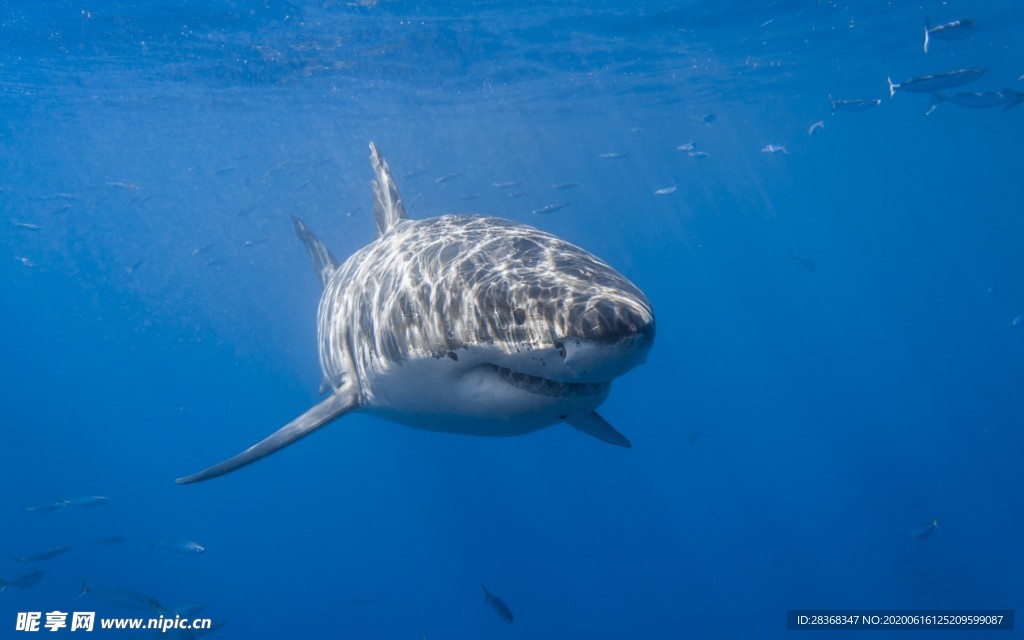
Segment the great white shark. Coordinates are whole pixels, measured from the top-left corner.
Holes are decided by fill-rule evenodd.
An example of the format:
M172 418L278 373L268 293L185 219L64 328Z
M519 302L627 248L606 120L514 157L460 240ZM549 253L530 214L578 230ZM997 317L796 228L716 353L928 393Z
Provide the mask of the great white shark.
M608 443L629 448L630 442L595 411L608 396L612 381L644 361L656 336L653 308L641 290L607 264L586 251L536 228L495 217L452 215L416 220L409 219L387 163L370 143L377 238L341 264L299 218L292 216L296 232L307 248L323 290L318 312L319 355L327 398L267 438L235 456L176 482L194 483L229 473L275 452L352 411L359 410L420 429L485 436L516 436L563 422Z

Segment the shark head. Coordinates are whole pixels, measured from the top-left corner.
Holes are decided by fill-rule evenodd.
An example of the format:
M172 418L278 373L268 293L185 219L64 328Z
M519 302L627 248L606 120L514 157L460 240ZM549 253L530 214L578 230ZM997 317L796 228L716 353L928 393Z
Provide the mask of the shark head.
M477 216L445 216L437 218L400 221L342 265L326 288L320 311L321 360L327 380L357 379L366 409L376 410L397 421L435 430L504 435L529 431L594 410L606 397L613 380L644 361L654 341L655 323L652 307L643 293L624 276L585 250L537 229L502 219Z
M470 285L473 308L466 311L473 318L462 329L468 351L481 353L492 365L545 382L569 385L605 385L644 361L655 337L655 322L652 307L642 292L621 274L586 251L533 228L490 218L468 223L486 225L494 238L487 265L479 265Z

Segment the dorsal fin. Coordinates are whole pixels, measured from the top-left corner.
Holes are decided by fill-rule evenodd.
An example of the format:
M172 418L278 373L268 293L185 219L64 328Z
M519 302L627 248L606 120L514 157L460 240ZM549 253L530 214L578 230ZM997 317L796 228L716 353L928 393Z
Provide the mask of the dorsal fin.
M297 235L304 243L313 263L314 270L323 287L325 287L333 274L338 268L338 263L329 250L310 230L301 219L293 215L292 218Z
M371 153L371 162L376 176L372 183L375 196L375 215L379 237L385 234L396 224L407 217L402 200L387 164L372 141L369 146Z

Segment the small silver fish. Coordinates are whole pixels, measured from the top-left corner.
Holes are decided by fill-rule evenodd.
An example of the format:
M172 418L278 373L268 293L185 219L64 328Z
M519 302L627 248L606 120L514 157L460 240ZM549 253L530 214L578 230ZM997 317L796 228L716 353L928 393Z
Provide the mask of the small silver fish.
M9 586L17 588L27 588L36 584L40 581L44 574L43 570L37 570L21 574L9 580L0 577L0 594Z
M84 496L67 501L67 503L75 506L89 508L101 506L109 502L110 498L105 496L94 496Z
M924 40L923 49L924 53L928 53L930 41L933 38L944 40L957 40L967 38L972 32L977 23L971 19L963 19L953 21L934 27L930 27L930 22L926 22L924 33Z
M91 595L101 601L116 607L135 610L158 610L162 608L159 602L154 598L140 593L132 589L97 589L89 586L83 578L82 585L82 590L76 599L87 595Z
M564 190L577 188L583 185L579 182L563 182L559 183L551 184L551 188L555 190Z
M703 151L691 151L687 153L689 157L700 159L707 158L711 155L707 152Z
M70 550L70 546L65 545L46 550L38 553L22 557L15 557L14 560L19 563L36 562L52 558L60 555Z
M676 147L677 151L695 151L695 141L689 141Z
M25 510L28 512L41 513L47 513L56 511L62 509L69 502L66 500L60 500L55 502L35 505L26 506ZM27 265L31 267L35 265ZM28 260L26 258L21 260Z
M305 163L293 160L287 160L279 163L265 173L263 177L266 178L282 173L286 175L290 175L300 168L304 168Z
M965 92L952 94L936 93L932 95L932 106L945 102L949 102L967 108L989 108L1004 105L1007 101L1007 97L1003 92L996 91L992 92Z
M815 264L810 260L806 258L799 256L795 253L791 253L791 259L799 263L804 269L810 273L816 273L817 269Z
M673 186L664 188L658 189L653 194L663 196L666 195L670 195L676 192L677 188L676 186Z
M878 106L882 103L880 99L856 99L842 100L834 98L830 93L828 97L832 106L833 113L841 111L851 113L864 111Z
M546 214L554 212L562 209L570 205L569 203L560 203L556 204L550 204L540 208L532 211L533 214Z
M439 185L464 175L462 172L454 172L440 177L435 180L435 184Z
M492 608L502 620L510 624L514 621L514 616L510 609L498 596L491 594L482 582L481 586L485 595L485 602L492 607Z
M197 555L202 553L206 550L204 546L192 540L184 540L180 541L150 541L150 549L164 549L187 555Z
M768 144L761 149L761 153L772 154L776 154L780 153L788 156L788 151L784 145L778 145Z
M615 159L623 159L628 158L628 153L620 152L605 152L601 153L596 156L600 159L610 160Z
M492 187L499 189L509 189L519 187L521 186L521 182L513 181L507 182L496 182L492 183Z
M260 245L265 243L269 241L269 238L265 237L264 238L260 238L253 240L246 240L243 247L248 248Z
M62 192L60 192L50 195L35 196L34 199L46 201L57 200L76 200L80 198L78 194Z
M415 169L404 174L404 178L417 178L429 173L430 169L425 167L420 167L422 168Z
M933 519L932 521L924 524L912 531L911 537L916 540L923 540L931 536L938 528L939 524L937 519Z
M1011 328L1017 328L1024 327L1024 313L1013 318L1010 324Z
M701 116L688 116L688 119L703 123L703 124L708 125L712 124L718 117L714 114L708 114Z
M887 77L890 94L890 99L894 96L897 89L913 92L933 93L939 91L970 83L982 77L987 73L987 69L959 69L938 74L923 76L911 79L898 84L892 82L891 77Z
M813 136L815 132L821 130L822 132L825 128L825 124L824 121L818 121L813 123L808 130L808 135Z
M132 183L122 182L108 182L107 186L120 189L134 191L139 189L138 186Z
M31 268L36 266L36 264L31 258L25 257L17 257L15 258L25 266Z
M35 231L41 231L42 227L36 224L16 221L11 221L12 226L22 229L26 230Z

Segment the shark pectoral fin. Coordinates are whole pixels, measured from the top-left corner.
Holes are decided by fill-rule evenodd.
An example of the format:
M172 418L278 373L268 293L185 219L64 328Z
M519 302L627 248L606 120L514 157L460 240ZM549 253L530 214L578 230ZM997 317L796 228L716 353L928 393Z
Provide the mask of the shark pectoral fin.
M618 446L628 448L632 447L630 441L613 427L603 418L595 412L591 412L590 414L571 417L566 422L571 426L582 432L608 443Z
M176 479L177 484L186 484L203 481L229 473L269 455L287 446L356 408L357 404L356 384L349 384L338 390L329 397L265 439L233 457L221 462L195 474Z

